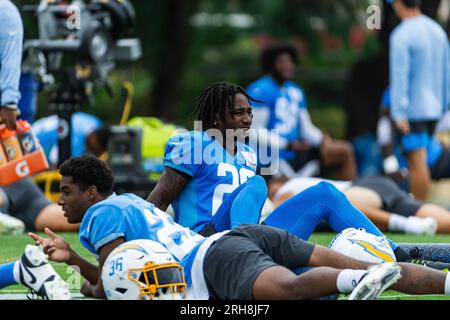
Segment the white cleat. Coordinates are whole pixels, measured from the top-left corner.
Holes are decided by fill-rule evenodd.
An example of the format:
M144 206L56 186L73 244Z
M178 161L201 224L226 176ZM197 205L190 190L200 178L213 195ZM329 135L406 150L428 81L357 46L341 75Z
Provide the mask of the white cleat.
M25 224L20 220L7 214L1 213L0 211L0 235L16 235L23 234L25 229Z
M409 216L406 222L405 231L406 233L415 234L422 235L420 234L427 235L432 235L436 234L437 228L437 221L433 218L431 217L421 218L413 216Z
M398 281L401 277L401 268L393 262L370 266L366 274L360 281L358 284L353 290L348 299L349 300L375 300L380 294Z
M44 253L41 247L31 245L27 245L19 263L19 268L20 282L25 285L42 298L50 300L71 300L71 295L67 284L55 271L48 261L48 257Z

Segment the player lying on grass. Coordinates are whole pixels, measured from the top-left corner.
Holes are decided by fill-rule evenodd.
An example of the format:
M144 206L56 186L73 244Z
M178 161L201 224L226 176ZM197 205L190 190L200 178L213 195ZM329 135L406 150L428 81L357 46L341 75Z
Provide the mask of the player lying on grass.
M322 181L326 181L332 184L339 190L344 193L351 203L359 209L382 231L401 232L416 234L450 233L450 212L446 209L437 205L416 200L409 195L404 191L393 181L389 177L375 176L357 178L352 181L347 181L327 180L319 178L303 177L298 177L289 179L282 177L271 179L268 184L269 197L274 205L276 207L291 197L316 184Z
M78 231L78 225L74 225L68 224L60 207L56 204L49 201L45 196L41 189L35 184L31 178L25 178L7 186L0 187L0 212L8 213L8 215L4 214L0 214L0 233L12 233L25 229L33 231L43 231L45 227L49 227L57 231ZM17 223L16 219L22 221L22 223Z
M115 195L112 191L113 181L112 171L103 162L92 156L84 156L67 160L59 168L62 178L59 202L69 223L80 223L80 240L84 247L98 257L99 265L93 265L74 252L63 238L46 229L49 239L30 233L36 244L42 245L50 260L78 266L83 277L87 280L80 290L84 295L105 298L101 277L101 270L109 254L122 243L133 240L146 239L161 243L184 268L191 298L234 299L312 299L339 292L348 293L353 292L351 297L357 299L374 298L382 291L398 280L392 288L402 292L416 294L450 294L450 276L444 272L407 263L387 263L366 271L371 264L356 260L324 247L306 242L283 230L257 224L240 226L230 231L221 232L206 238L174 222L170 216L150 203L132 194ZM292 270L305 266L316 267L297 276Z
M164 159L164 173L147 199L164 212L171 203L175 213L175 221L203 235L209 235L222 231L231 229L241 224L257 224L260 219L260 214L267 197L267 188L264 179L256 174L257 154L243 142L252 123L252 109L249 103L254 100L246 94L244 89L236 85L223 82L214 84L204 90L198 98L196 109L203 130L187 132L171 138L166 147ZM322 182L293 197L274 210L264 223L268 225L284 229L306 241L320 222L325 219L333 230L338 233L349 227L363 228L370 233L381 236L382 232L360 211L351 204L345 196L330 183ZM409 255L390 240L398 261L405 261L410 259ZM439 268L449 267L433 263L427 265Z

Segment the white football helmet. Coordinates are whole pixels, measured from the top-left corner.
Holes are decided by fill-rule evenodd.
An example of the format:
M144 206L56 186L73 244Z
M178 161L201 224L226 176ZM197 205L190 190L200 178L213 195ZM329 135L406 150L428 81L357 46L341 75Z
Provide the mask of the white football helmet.
M177 300L185 298L186 286L183 268L168 251L164 246L157 242L149 240L134 240L123 243L112 251L104 263L101 276L106 297L110 300Z
M367 232L362 228L357 229L353 228L347 228L334 237L329 246L330 248L355 259L373 263L395 262L396 258L391 246L385 236L377 236Z

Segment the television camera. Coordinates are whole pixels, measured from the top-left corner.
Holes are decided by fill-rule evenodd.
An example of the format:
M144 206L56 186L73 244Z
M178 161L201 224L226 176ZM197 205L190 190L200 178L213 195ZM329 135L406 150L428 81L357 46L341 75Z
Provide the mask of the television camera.
M22 10L26 13L32 13L36 19L38 37L34 39L26 39L24 43L24 60L22 69L33 73L39 78L45 90L49 93L49 108L59 116L58 145L59 154L58 165L71 156L71 117L74 112L80 109L83 104L93 105L92 93L94 85L103 85L112 97L112 88L108 80L108 74L114 69L116 62L137 60L142 56L140 39L130 37L135 17L135 12L131 3L126 0L92 0L88 3L81 0L66 1L50 0L42 0L36 5L25 5Z

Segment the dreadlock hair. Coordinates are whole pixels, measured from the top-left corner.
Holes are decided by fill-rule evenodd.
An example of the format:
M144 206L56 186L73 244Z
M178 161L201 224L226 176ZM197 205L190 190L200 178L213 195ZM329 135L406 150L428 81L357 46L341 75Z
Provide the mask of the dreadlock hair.
M286 53L290 55L295 64L299 63L298 62L298 52L295 46L291 44L287 43L281 43L273 44L266 47L262 50L259 58L261 67L264 73L270 73L273 71L273 67L276 59L280 54Z
M204 89L201 94L197 98L196 103L196 107L192 115L197 114L197 120L201 121L204 131L214 127L217 120L224 120L226 111L233 107L235 100L235 96L239 93L243 94L250 101L264 103L251 97L250 97L243 88L237 85L225 82L218 82Z
M104 196L106 196L112 193L113 181L114 181L111 169L102 161L91 155L85 155L83 156L70 158L62 163L59 169L60 174L63 176L71 176L74 184L78 185L81 191L84 191L91 186L96 186L98 192Z

